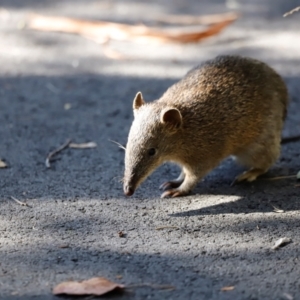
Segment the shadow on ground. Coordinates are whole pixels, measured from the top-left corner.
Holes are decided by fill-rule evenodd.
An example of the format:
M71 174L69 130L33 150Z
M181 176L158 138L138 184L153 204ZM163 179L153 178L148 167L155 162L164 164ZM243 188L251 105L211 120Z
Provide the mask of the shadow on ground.
M1 247L1 269L2 284L9 283L14 288L0 293L2 299L23 299L32 296L42 299L55 299L50 294L52 287L59 282L72 279L81 280L95 276L104 276L128 286L147 284L154 286L131 288L123 295L117 295L121 299L142 299L146 297L169 299L219 299L274 298L290 291L291 287L298 285L298 274L297 261L300 253L297 245L299 238L295 237L294 242L277 251L271 250L269 245L274 243L277 233L283 230L289 235L291 230L299 230L299 218L291 219L281 216L272 220L262 216L239 225L226 218L218 227L208 226L207 222L201 222L201 227L156 230L141 219L136 220L140 226L127 231L124 239L117 235L116 228L127 223L128 213L119 216L117 227L113 221L95 220L95 209L102 206L98 203L94 203L93 213L88 207L85 215L79 219L76 215L65 217L56 211L60 218L54 221L46 220L47 225L40 220L30 232L30 242ZM171 291L155 288L156 285L170 285L176 288ZM234 290L228 294L220 291L223 286L235 286ZM25 280L18 281L19 274L26 274ZM285 274L289 274L288 280L284 281ZM24 233L22 228L16 235ZM77 242L76 236L81 237ZM163 278L157 274L164 274ZM18 298L18 293L23 294ZM235 240L240 242L231 243ZM294 267L290 268L291 263Z

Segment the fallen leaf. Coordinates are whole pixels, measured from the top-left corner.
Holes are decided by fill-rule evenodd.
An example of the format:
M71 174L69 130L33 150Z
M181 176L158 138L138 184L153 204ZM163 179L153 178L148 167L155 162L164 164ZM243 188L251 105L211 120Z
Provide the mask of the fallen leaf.
M222 287L221 290L222 291L230 291L234 290L235 287L233 286L224 286L226 287Z
M7 168L7 164L2 160L0 160L0 168Z
M101 43L105 43L110 39L122 41L127 40L138 42L144 42L155 41L160 43L165 42L173 42L186 43L197 42L205 38L218 34L218 33L238 18L237 14L233 17L229 18L227 17L214 24L210 24L208 28L204 29L179 28L160 28L148 27L144 25L131 25L119 23L99 21L91 21L62 17L51 17L39 15L32 15L28 22L27 27L31 29L43 31L52 31L78 34L84 37Z
M79 282L75 281L69 281L63 282L54 287L53 292L54 295L64 294L71 295L93 295L100 296L117 289L123 289L125 285L118 284L111 281L103 277L95 277L90 279Z
M226 20L236 20L238 16L238 14L234 12L227 12L229 13L216 14L200 16L190 15L165 15L159 16L156 20L161 23L170 24L192 25L193 24L203 24L207 25L214 24L222 22Z
M79 144L75 143L70 143L69 146L70 148L83 149L89 148L93 148L97 147L97 144L94 142L89 142L87 143L83 143Z
M287 244L291 242L291 239L289 238L283 237L285 238L281 238L276 241L275 244L272 248L274 250L278 249L278 248Z

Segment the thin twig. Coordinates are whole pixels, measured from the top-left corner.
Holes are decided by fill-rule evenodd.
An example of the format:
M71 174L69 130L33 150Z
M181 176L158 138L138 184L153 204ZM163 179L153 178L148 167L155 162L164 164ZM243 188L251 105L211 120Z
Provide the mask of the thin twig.
M11 199L14 200L14 201L22 206L25 206L31 208L31 206L26 203L19 200L12 196L11 195Z
M284 213L285 211L284 210L279 208L279 207L276 206L271 204L272 208L273 206L274 212L279 213Z
M276 177L264 178L259 178L262 180L277 180L291 178L295 178L297 177L296 173L295 175L281 176Z
M133 288L146 287L150 287L154 289L160 289L171 290L175 290L175 287L171 285L159 285L147 283L144 283L140 284L135 284L127 286L125 287L128 288Z
M88 142L86 143L80 143L82 144L74 143L70 143L69 146L70 148L79 149L86 149L98 147L96 146L98 145L94 142Z
M124 146L117 142L109 139L110 142L114 143L120 147L122 149L126 151L126 148Z
M45 164L47 168L50 168L51 167L50 162L53 157L54 156L63 150L68 147L71 142L71 139L68 139L65 143L55 150L49 153L46 159Z
M92 296L88 296L83 299L85 300L90 300L95 298L97 296L94 295L90 295Z
M171 229L179 229L179 227L175 226L160 226L155 228L156 230Z
M285 17L294 13L300 10L300 6L299 6L295 8L290 11L285 13L283 16L284 17Z
M7 164L2 160L0 158L0 168L7 168Z

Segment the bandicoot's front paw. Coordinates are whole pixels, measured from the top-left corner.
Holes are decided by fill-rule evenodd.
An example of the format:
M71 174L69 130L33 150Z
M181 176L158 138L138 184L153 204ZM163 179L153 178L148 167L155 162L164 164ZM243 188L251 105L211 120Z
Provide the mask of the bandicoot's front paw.
M161 198L166 198L170 197L172 198L177 197L184 196L190 193L188 192L182 191L179 189L170 189L172 190L168 190L164 192L161 196Z

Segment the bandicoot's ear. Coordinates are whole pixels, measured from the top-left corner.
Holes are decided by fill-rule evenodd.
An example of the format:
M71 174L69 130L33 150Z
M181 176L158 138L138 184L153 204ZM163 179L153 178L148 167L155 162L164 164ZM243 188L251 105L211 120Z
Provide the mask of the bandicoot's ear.
M139 109L143 104L144 106L145 102L144 100L141 92L138 92L135 97L133 101L133 110L136 110Z
M175 108L166 108L168 109L164 109L161 113L161 115L160 119L162 123L167 125L171 127L169 128L176 129L177 129L181 127L182 123L182 116L179 110Z

